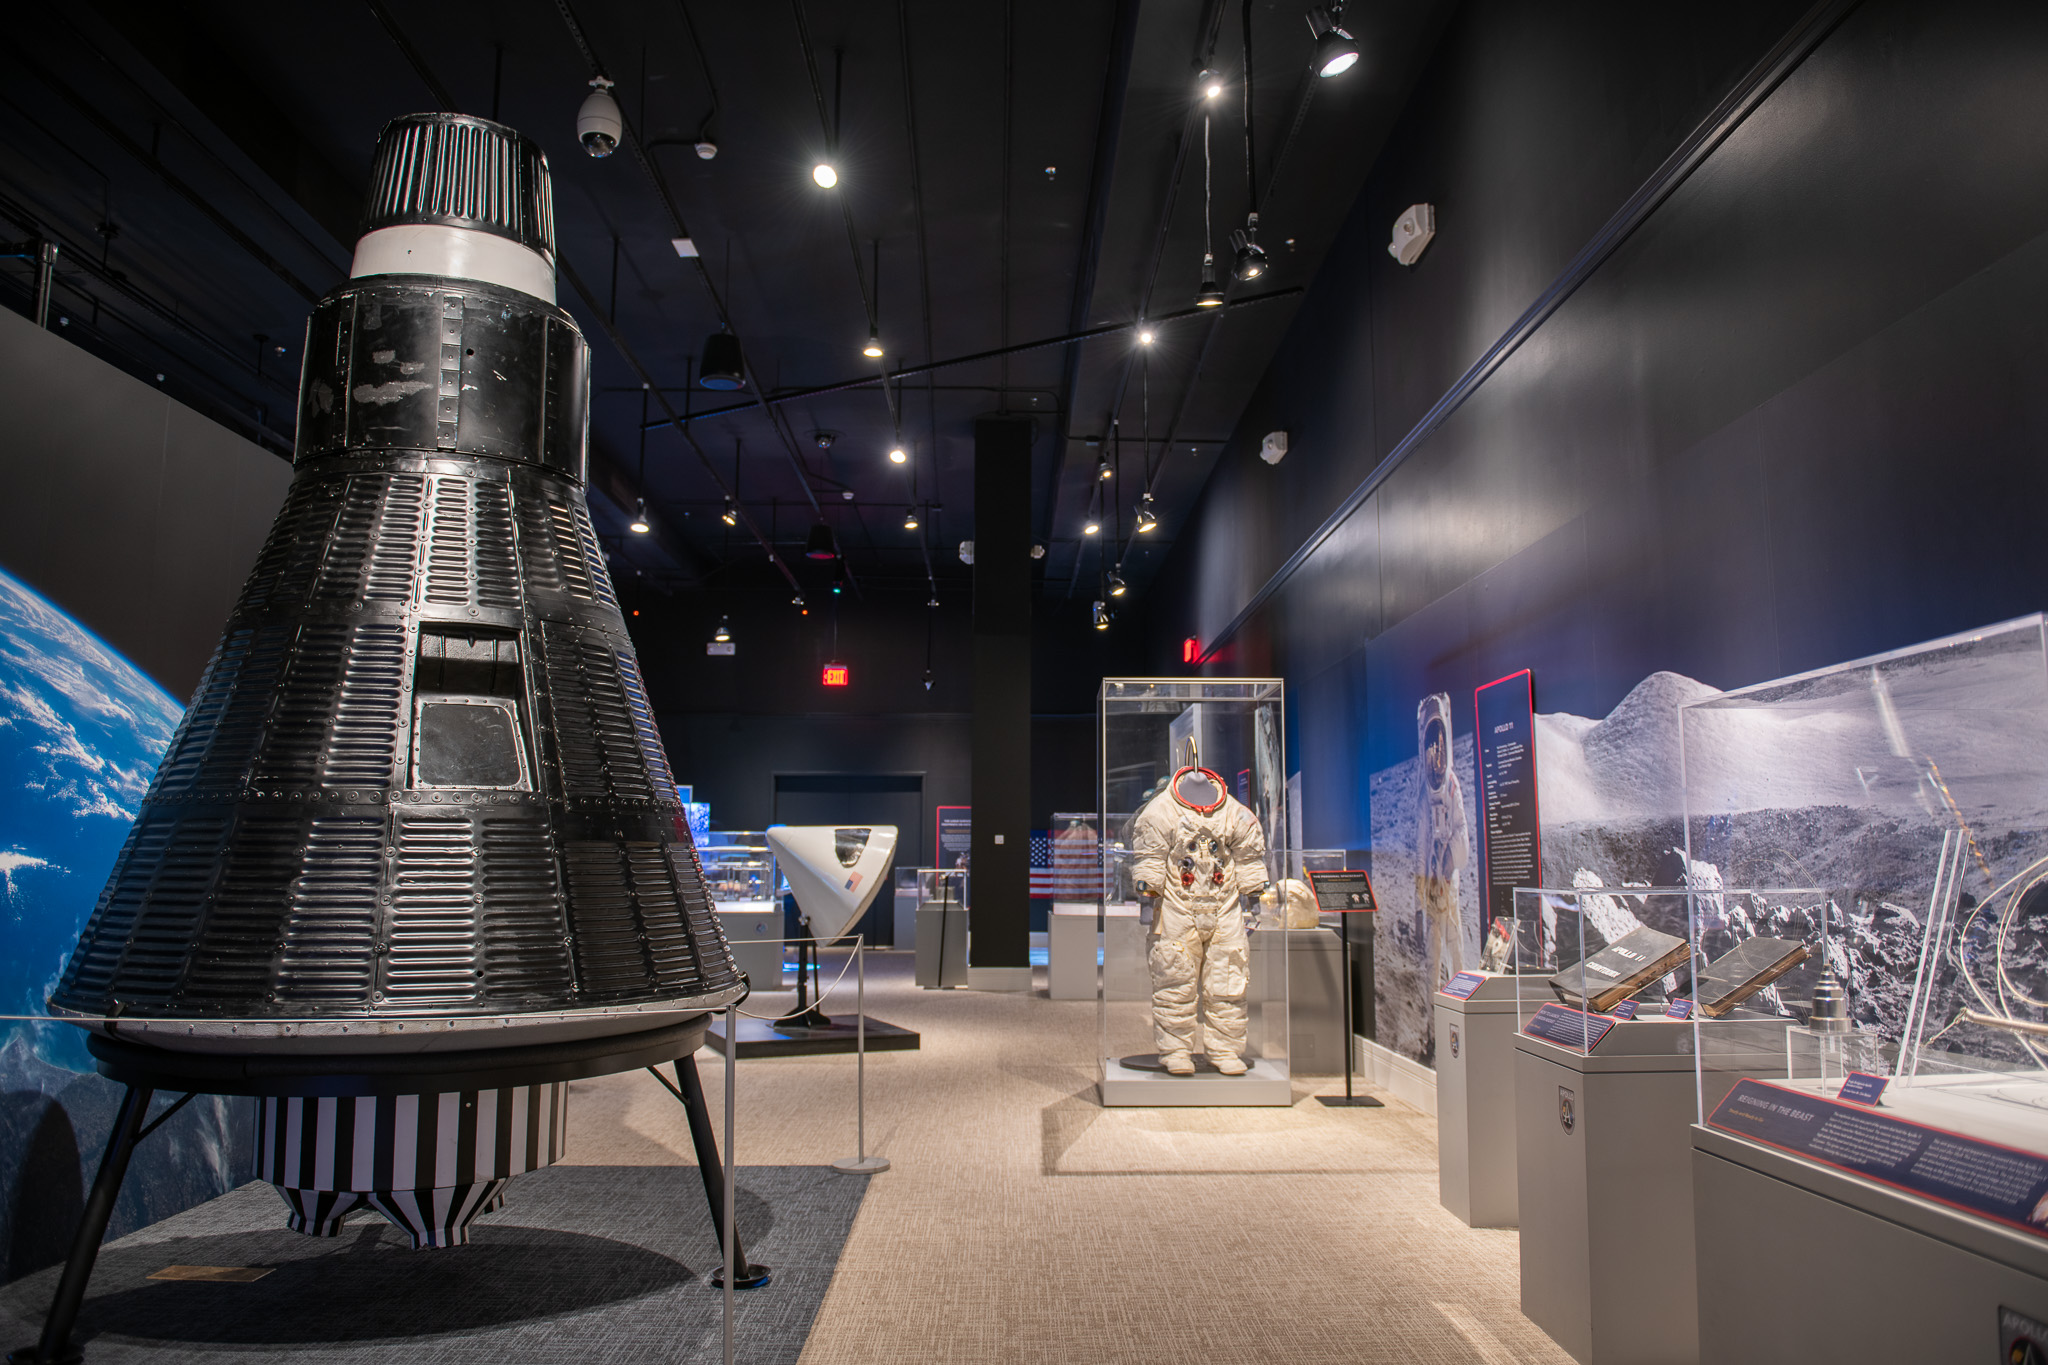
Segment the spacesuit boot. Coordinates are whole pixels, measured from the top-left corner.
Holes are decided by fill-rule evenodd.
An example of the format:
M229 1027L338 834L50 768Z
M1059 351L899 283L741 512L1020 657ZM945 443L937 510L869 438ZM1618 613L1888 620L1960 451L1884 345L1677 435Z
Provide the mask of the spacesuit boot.
M1159 1059L1166 1072L1177 1075L1193 1075L1195 1070L1191 1055L1187 1050L1173 1050L1159 1053Z

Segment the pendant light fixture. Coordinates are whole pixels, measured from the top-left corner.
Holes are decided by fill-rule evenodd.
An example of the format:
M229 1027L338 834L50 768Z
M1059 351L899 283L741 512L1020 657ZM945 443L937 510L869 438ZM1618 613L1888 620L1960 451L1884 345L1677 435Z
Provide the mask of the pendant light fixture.
M698 380L699 386L710 390L728 392L744 389L746 385L740 340L729 331L719 331L706 339Z
M1232 241L1234 252L1233 274L1236 280L1247 283L1265 274L1269 264L1266 254L1257 242L1258 214L1253 212L1248 215L1246 227L1233 232Z
M722 616L712 638L715 643L729 643L732 639L729 627L729 618Z
M1087 517L1083 527L1083 534L1091 536L1098 534L1100 530L1100 522L1092 511Z
M1148 491L1141 496L1135 516L1135 531L1140 534L1148 533L1156 529L1158 523L1153 508L1153 495Z
M820 162L813 166L811 174L814 181L821 189L834 189L838 183L838 175L835 167L830 162Z
M1195 300L1195 305L1200 308L1219 308L1225 301L1225 295L1217 280L1213 254L1205 252L1203 264L1201 284Z
M736 526L738 519L738 510L736 500L729 495L725 499L721 520L728 526Z
M1096 599L1092 604L1091 613L1093 628L1098 631L1105 631L1109 628L1110 616L1106 603L1100 599Z
M884 354L884 350L879 339L878 329L871 327L870 335L861 353L868 358L880 359Z
M1255 105L1254 98L1251 7L1248 0L1243 9L1243 46L1245 65L1243 109L1244 141L1248 206L1246 226L1232 233L1234 278L1241 283L1256 279L1268 272L1267 255L1258 244L1259 208L1258 181L1256 170L1254 124Z
M1197 308L1217 308L1225 302L1225 295L1217 279L1213 252L1212 191L1211 116L1205 111L1203 122L1204 178L1204 253L1201 282L1195 301Z
M1109 459L1105 458L1098 462L1097 473L1098 480L1107 481L1112 480L1114 472Z
M1127 591L1127 584L1119 571L1113 570L1108 574L1107 581L1109 596L1118 597L1125 595Z
M811 527L807 540L805 553L807 558L819 561L830 561L838 559L839 553L831 527L821 519Z
M920 524L915 507L906 507L903 528L907 531L915 531L919 529Z
M908 458L907 452L902 445L898 444L891 448L888 454L888 458L891 463L899 465L906 463Z
M629 528L633 533L646 534L650 532L651 528L647 513L645 500L641 499L638 503L638 510L629 524Z

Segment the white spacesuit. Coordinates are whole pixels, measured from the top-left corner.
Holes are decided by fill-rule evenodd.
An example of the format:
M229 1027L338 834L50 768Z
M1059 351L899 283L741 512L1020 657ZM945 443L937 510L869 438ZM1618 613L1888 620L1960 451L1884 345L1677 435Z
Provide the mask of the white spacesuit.
M1453 766L1450 700L1446 693L1427 695L1418 706L1418 737L1422 785L1418 814L1417 859L1417 898L1428 933L1428 959L1438 986L1463 968L1463 937L1459 913L1460 871L1469 860L1467 826L1461 787Z
M1219 776L1201 768L1184 768L1138 813L1132 829L1133 876L1140 894L1156 899L1148 956L1153 986L1153 1023L1161 1062L1172 1074L1192 1074L1198 995L1202 1002L1203 1050L1219 1073L1234 1075L1245 1073L1246 1015L1244 1000L1249 983L1248 942L1240 895L1255 900L1266 885L1265 838L1255 814L1228 794Z

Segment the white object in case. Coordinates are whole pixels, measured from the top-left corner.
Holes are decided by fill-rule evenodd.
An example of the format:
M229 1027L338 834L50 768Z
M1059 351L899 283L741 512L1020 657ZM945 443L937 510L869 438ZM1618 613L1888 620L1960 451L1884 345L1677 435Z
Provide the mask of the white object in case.
M884 884L899 834L895 826L777 826L768 828L765 834L812 936L826 944L843 936L868 908Z

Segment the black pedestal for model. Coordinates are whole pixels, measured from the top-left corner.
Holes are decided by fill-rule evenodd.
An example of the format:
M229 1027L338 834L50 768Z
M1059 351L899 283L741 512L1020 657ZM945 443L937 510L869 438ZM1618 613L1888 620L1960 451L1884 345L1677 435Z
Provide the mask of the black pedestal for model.
M646 1068L683 1102L712 1218L722 1242L725 1217L722 1165L693 1053L704 1043L708 1014L661 1028L586 1040L445 1053L369 1054L183 1054L94 1035L87 1040L101 1074L127 1088L38 1344L9 1354L9 1365L72 1365L84 1358L71 1336L134 1147L196 1094L244 1096L373 1096L489 1089L565 1082ZM735 1225L732 1252L736 1290L768 1284L769 1268L748 1263ZM143 1122L155 1092L182 1092L182 1097L151 1122ZM671 1063L677 1075L674 1085L656 1068Z

